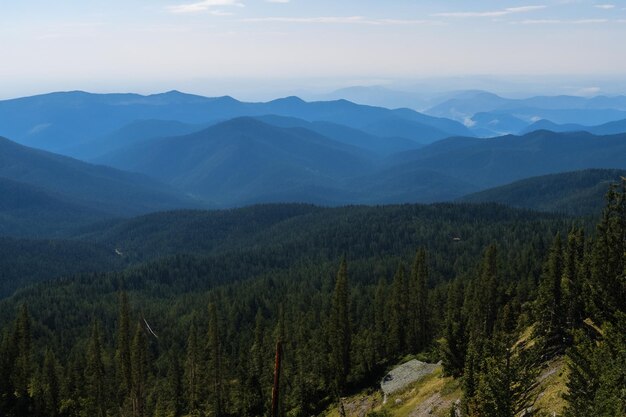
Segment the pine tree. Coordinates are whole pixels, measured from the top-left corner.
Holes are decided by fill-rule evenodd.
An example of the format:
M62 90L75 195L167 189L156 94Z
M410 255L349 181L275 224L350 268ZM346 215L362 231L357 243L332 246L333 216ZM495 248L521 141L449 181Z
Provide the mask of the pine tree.
M41 398L43 414L48 417L55 417L59 415L60 401L60 383L57 368L57 360L53 352L49 349L47 349L45 355L41 378Z
M465 356L467 345L465 323L465 319L462 315L463 293L463 288L460 281L455 281L449 286L446 307L443 335L443 339L440 345L440 350L442 354L442 363L445 374L450 376L457 377L462 375L465 364Z
M264 364L264 321L262 313L258 308L255 320L255 326L253 343L251 350L250 365L246 376L243 397L245 398L244 411L245 416L250 417L261 416L265 414L264 390L263 391L264 381L263 375L265 367Z
M484 361L483 369L480 375L479 382L474 399L474 415L484 417L515 417L526 411L534 404L536 397L537 378L540 369L537 351L518 344L514 349L509 347L509 340L504 341L494 340L491 344L490 354Z
M334 374L334 382L337 392L341 393L344 387L350 368L351 333L349 311L349 287L346 261L344 256L341 262L337 275L332 301L329 322L329 337L331 360L331 369Z
M185 382L187 405L187 413L191 416L199 416L202 397L202 377L203 373L202 364L202 355L200 346L198 340L198 332L196 322L194 317L188 333L186 357L184 374Z
M482 261L480 270L480 274L468 294L468 306L466 307L469 317L468 329L472 338L489 338L493 333L497 319L497 316L500 305L500 284L497 267L497 251L496 246L492 244L485 250Z
M131 348L131 392L133 417L144 417L146 414L146 384L148 370L147 367L147 340L143 327L138 322L136 329Z
M597 227L596 239L591 260L591 278L588 288L589 292L587 307L592 319L597 323L601 323L612 318L612 315L626 304L626 280L621 278L626 264L624 253L626 253L626 179L622 179L620 187L612 186L607 195L607 203L600 222Z
M15 326L14 339L13 344L16 348L15 362L13 367L12 378L13 395L15 399L15 415L27 415L31 414L33 405L29 390L30 385L33 372L31 322L28 307L24 304L21 308Z
M164 400L167 417L178 417L182 415L183 409L184 392L182 382L182 373L181 371L177 353L170 351L169 354L168 367L165 385L165 398Z
M585 317L583 291L584 286L587 279L586 275L585 254L585 237L582 229L572 229L568 235L567 246L563 258L562 296L563 298L563 310L565 314L565 325L570 330L577 328L581 326ZM568 344L572 342L568 334Z
M18 354L14 336L7 328L5 330L0 341L0 414L4 414L9 415L9 411L13 409L15 401L14 395L15 391L12 378L15 365L15 360Z
M374 302L374 338L375 358L376 362L380 362L385 359L387 352L387 339L386 335L387 331L386 308L387 300L387 285L385 279L381 278L379 281L375 291Z
M130 316L128 300L125 292L121 292L119 296L119 312L117 324L116 353L116 378L118 405L121 410L129 412L132 407L131 396L132 377L130 343L131 345L130 324Z
M548 259L544 267L544 271L542 275L536 302L536 315L539 319L536 330L536 334L542 338L545 350L549 355L553 355L562 353L566 347L565 328L566 313L563 306L562 291L563 264L562 243L560 234L557 234L551 247Z
M408 287L409 292L408 309L409 330L408 341L409 346L413 352L418 352L424 349L430 341L430 327L429 329L430 317L427 280L428 282L428 269L425 249L422 248L417 251L412 269Z
M476 416L478 411L478 402L477 397L482 363L481 358L481 354L477 345L474 341L470 341L466 354L465 365L463 372L462 391L463 389L462 408L464 416Z
M624 336L626 332L626 313L617 311L615 323L606 323L601 329L592 324L575 332L575 344L568 352L569 377L567 382L568 392L565 397L568 404L565 411L565 417L609 417L626 415L626 392L624 388L626 381L626 340Z
M399 265L394 277L392 285L392 293L389 299L389 335L388 344L390 353L395 356L400 355L405 352L407 336L407 319L408 287L403 266Z
M83 408L81 415L85 417L106 417L106 405L105 370L103 359L102 341L101 340L98 322L94 321L87 352L85 371L84 377L85 379L85 398Z
M222 391L221 353L219 329L218 322L217 309L215 304L211 303L208 308L208 328L206 340L206 353L208 358L206 372L206 385L209 391L208 399L209 401L208 408L210 416L220 416L223 414Z

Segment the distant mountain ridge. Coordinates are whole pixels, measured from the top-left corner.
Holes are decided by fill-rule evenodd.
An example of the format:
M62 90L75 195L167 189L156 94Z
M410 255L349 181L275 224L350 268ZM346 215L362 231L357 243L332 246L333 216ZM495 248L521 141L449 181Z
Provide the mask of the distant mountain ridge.
M238 117L272 115L299 118L310 122L321 121L336 123L379 135L384 126L393 127L396 121L411 124L410 139L426 143L453 135L472 135L464 125L455 121L424 115L408 109L389 110L385 108L361 105L344 100L321 102L306 102L296 97L288 97L263 103L248 103L239 101L229 96L213 98L186 94L176 91L145 96L134 94L93 94L77 91L53 93L44 95L0 101L0 134L26 145L76 156L76 146L103 137L135 121L152 119L176 121L187 124L209 124ZM397 136L383 132L382 136Z

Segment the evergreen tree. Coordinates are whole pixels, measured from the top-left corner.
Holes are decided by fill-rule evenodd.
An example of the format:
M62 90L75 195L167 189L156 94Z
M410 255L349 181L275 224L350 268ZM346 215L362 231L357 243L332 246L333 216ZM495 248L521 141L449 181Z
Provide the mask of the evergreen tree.
M563 306L562 291L563 264L562 243L560 234L557 234L551 247L548 259L545 265L540 284L536 304L536 315L539 319L536 330L537 335L541 337L544 344L544 348L549 355L553 355L562 353L565 347L565 325L566 313Z
M391 296L389 299L389 336L388 343L389 351L392 355L397 356L405 352L407 335L407 319L408 287L403 266L400 264L394 276Z
M98 322L94 321L87 352L85 371L85 397L81 415L85 417L106 417L106 401L107 397L105 383L105 369L103 361L103 355L102 344Z
M577 328L581 326L585 317L583 292L584 284L588 281L586 275L585 252L585 237L582 229L572 229L568 235L567 246L563 258L562 296L563 298L563 310L565 314L565 326L570 330ZM568 334L568 343L571 343L571 339Z
M244 411L245 416L250 417L263 416L265 412L264 392L263 388L265 380L264 375L265 368L264 363L265 359L264 354L264 321L262 313L258 308L255 320L255 326L253 344L251 348L250 366L245 377L245 381L243 397L245 398Z
M119 296L119 310L117 324L116 353L116 378L118 405L122 414L130 412L132 408L131 394L132 378L131 362L130 317L129 306L127 296L125 292L121 292Z
M445 374L451 376L458 377L462 375L465 364L465 356L467 345L465 323L466 319L462 316L463 290L462 284L457 280L449 286L447 299L443 333L443 339L440 345L440 349L442 356L442 363Z
M537 352L522 345L518 345L514 348L510 348L508 340L503 341L495 340L491 344L491 354L485 359L475 397L474 412L471 416L490 417L514 417L527 412L536 400L537 377L540 370Z
M331 308L329 322L329 341L330 345L331 369L334 374L334 382L337 392L341 392L344 388L350 368L351 333L349 311L349 287L346 261L344 256L341 262L336 278L334 292L332 298Z
M479 408L477 396L482 363L481 358L481 352L480 352L476 342L470 340L466 355L465 366L463 372L462 391L463 389L462 408L464 416L476 416Z
M585 417L589 416L606 417L621 416L626 415L626 349L626 313L617 311L615 323L606 323L601 329L591 323L584 328L575 332L575 344L568 352L569 377L567 382L568 392L565 397L568 404L565 411L565 417Z
M15 391L12 378L15 365L15 359L18 354L14 336L7 328L5 330L0 341L0 413L9 414L9 411L13 409L15 403L15 399L14 395Z
M178 356L174 351L170 351L169 355L168 368L166 377L165 394L165 398L164 400L167 417L178 417L182 415L183 409L184 392L182 382L182 374L179 362L177 358Z
M621 278L626 264L624 253L626 253L626 179L622 179L621 186L617 187L613 185L607 194L607 203L600 222L597 227L596 237L591 262L591 279L588 287L589 293L587 307L592 319L597 323L601 323L612 318L612 315L626 304L626 280Z
M385 278L381 278L379 281L375 291L374 302L374 340L375 358L376 362L380 362L385 359L387 352L387 322L386 317L387 291Z
M52 350L47 349L45 355L41 378L41 386L42 406L41 408L45 416L50 417L56 417L59 415L60 403L60 385L57 367L58 367L57 360Z
M202 360L202 354L198 339L198 330L194 317L188 333L186 357L184 374L185 382L187 405L187 413L191 416L199 416L202 397L203 396L202 385L202 377L203 373Z
M223 388L222 384L221 361L221 353L219 329L218 322L217 309L215 304L211 303L208 308L208 330L206 340L206 352L208 360L206 370L206 385L209 391L208 400L208 407L209 415L218 417L223 414L222 392Z
M136 329L131 348L131 392L133 417L142 417L146 416L146 389L148 369L147 358L147 341L144 329L140 323L138 323Z
M13 341L15 356L12 375L12 384L14 400L15 414L19 416L32 414L33 403L30 394L30 386L33 373L32 340L31 329L32 325L27 305L23 304L20 310L15 326Z
M430 341L430 330L429 326L430 320L430 316L428 294L428 269L426 255L426 251L422 248L417 251L411 273L409 284L408 316L409 322L409 346L413 352L418 352L424 349Z
M477 339L482 338L489 338L493 333L497 319L497 316L500 305L500 282L497 267L497 251L496 247L493 243L485 250L480 269L480 274L468 294L470 296L469 305L467 308L469 316L469 327L470 337Z

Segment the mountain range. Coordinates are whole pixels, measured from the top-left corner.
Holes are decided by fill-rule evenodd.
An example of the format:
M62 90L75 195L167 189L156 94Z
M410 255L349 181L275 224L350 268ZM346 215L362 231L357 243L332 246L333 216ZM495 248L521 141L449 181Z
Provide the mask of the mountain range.
M11 138L22 144L81 158L95 156L87 149L90 142L105 142L108 135L120 136L118 130L127 125L143 120L157 120L174 121L182 123L207 125L237 117L273 115L298 118L309 122L324 121L343 125L375 135L386 137L400 136L419 144L427 143L453 135L473 135L464 125L452 120L425 115L409 109L390 110L385 108L361 105L344 100L321 102L306 102L296 97L288 97L264 103L245 103L228 96L212 98L186 94L176 91L146 96L134 94L93 94L76 91L57 93L0 101L0 135ZM142 137L152 136L151 132L139 132Z
M41 120L69 121L65 129L77 128L67 141L42 130L35 141L47 139L50 146L70 148L83 155L87 162L22 145L0 137L0 189L5 197L0 204L0 234L12 236L59 236L95 221L179 208L229 208L261 203L294 202L331 206L357 204L427 203L453 200L491 188L537 176L589 169L626 169L626 125L623 120L590 127L579 124L558 124L544 119L531 125L513 116L494 117L490 112L476 114L477 125L491 127L505 125L528 131L524 134L482 138L462 135L470 131L460 123L441 118L434 118L406 109L391 110L341 101L309 103L294 97L263 103L243 103L228 97L214 99L172 92L148 97L130 94L96 95L84 93L64 93L0 102L12 111L0 114L2 120L21 106L26 113L2 127L8 130ZM526 195L525 183L472 196L469 201L493 201L530 208L562 210L563 204L516 203L516 199L492 196L516 193ZM112 130L86 141L80 134L99 127ZM603 188L596 181L595 191L580 191L582 197ZM486 101L499 101L490 96L481 97ZM230 117L244 112L254 115ZM570 201L553 193L557 200ZM440 131L444 139L434 140ZM553 177L547 182L559 184Z

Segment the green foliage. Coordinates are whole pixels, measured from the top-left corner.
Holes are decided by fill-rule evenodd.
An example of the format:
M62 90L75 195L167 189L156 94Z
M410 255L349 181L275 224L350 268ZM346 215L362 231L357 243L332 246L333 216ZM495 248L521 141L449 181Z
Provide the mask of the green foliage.
M351 332L349 312L349 300L350 296L346 260L347 259L343 258L339 267L336 278L334 291L332 297L329 321L330 369L334 376L334 382L337 392L340 393L344 388L350 368Z
M275 342L280 336L284 350L281 392L283 416L315 416L337 399L336 387L346 393L377 383L397 357L428 354L437 339L446 373L463 379L465 397L461 408L472 415L493 415L495 409L515 410L528 405L536 364L525 346L515 346L520 323L528 323L535 315L534 305L549 305L556 297L556 286L547 287L543 265L552 273L549 244L557 232L565 233L570 223L556 217L493 206L438 205L323 209L306 206L266 206L208 215L187 213L147 216L125 232L123 226L105 238L133 243L136 259L160 258L119 272L82 274L24 289L0 303L0 414L15 417L31 414L68 416L110 414L176 416L193 415L266 416L271 392ZM597 323L606 336L596 339L605 350L595 354L596 344L576 345L581 369L590 369L587 386L598 387L592 396L597 403L618 404L620 392L609 389L621 380L619 346L616 341L619 293L600 311L601 295L623 278L623 264L618 276L595 283L599 262L591 259L602 239L591 242L575 229L562 252L560 289L564 334L581 327L581 317L611 317ZM188 254L163 257L175 244L154 245L162 236L174 236ZM215 235L205 240L193 227L211 217ZM611 373L595 358L612 354ZM16 386L28 387L19 412ZM337 262L344 251L350 261L349 276L345 259L337 270ZM19 345L30 346L30 353L20 359ZM50 390L56 371L58 393ZM584 289L598 286L592 297ZM89 329L88 320L93 318L98 324ZM413 264L408 274L401 266ZM571 389L573 405L578 391ZM28 302L28 311L17 307ZM147 320L157 336L147 329Z
M550 250L548 258L544 266L544 271L540 281L536 303L536 315L538 322L536 329L536 334L542 338L547 355L561 354L566 346L565 332L566 328L565 324L567 319L562 294L563 285L562 281L564 272L563 269L563 259L562 242L560 234L557 234Z

